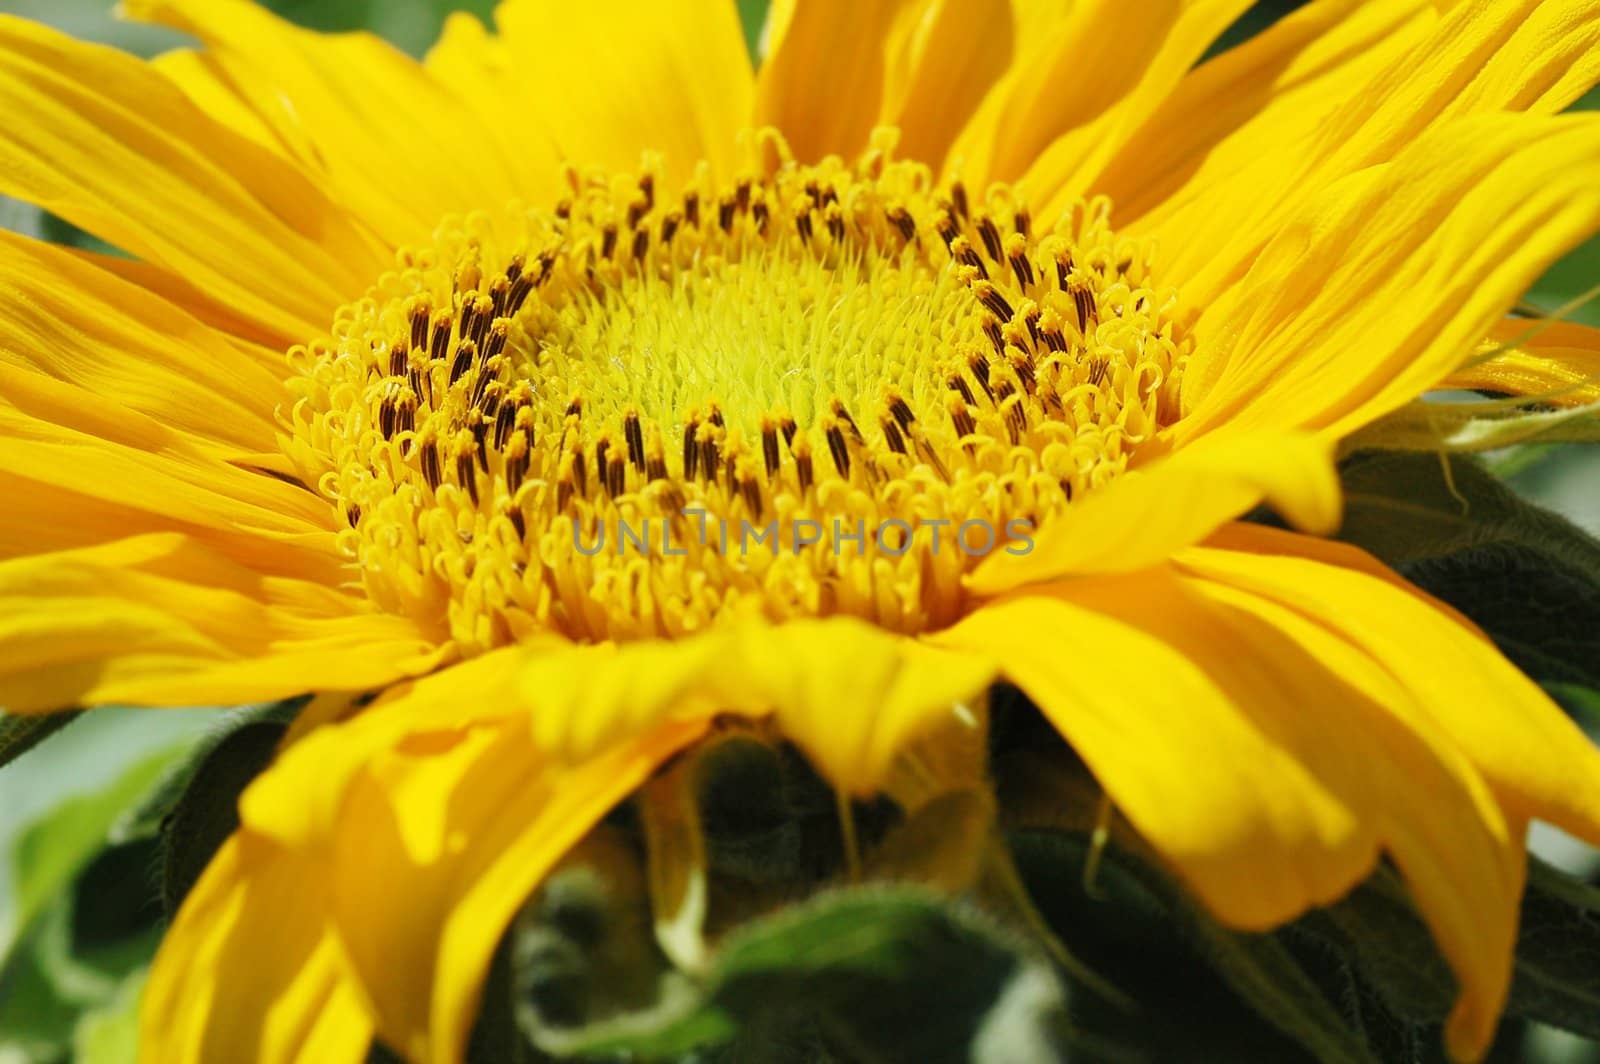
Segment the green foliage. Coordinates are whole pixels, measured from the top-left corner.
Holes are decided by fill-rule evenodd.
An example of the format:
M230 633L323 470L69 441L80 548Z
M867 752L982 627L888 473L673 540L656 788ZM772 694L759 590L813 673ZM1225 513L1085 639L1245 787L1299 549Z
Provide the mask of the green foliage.
M1470 458L1394 452L1366 452L1351 457L1341 467L1347 509L1340 537L1371 552L1424 589L1447 601L1484 628L1513 661L1537 680L1600 687L1600 543L1562 517L1526 502Z
M41 741L69 723L78 715L74 712L66 711L45 715L23 715L13 714L0 710L0 768L31 749Z

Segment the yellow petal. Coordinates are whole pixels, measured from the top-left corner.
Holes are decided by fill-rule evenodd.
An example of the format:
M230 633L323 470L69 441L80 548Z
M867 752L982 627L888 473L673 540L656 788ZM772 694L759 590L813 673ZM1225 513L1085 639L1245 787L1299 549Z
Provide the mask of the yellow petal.
M12 495L5 522L27 528L48 512L91 534L93 542L154 530L184 531L213 548L260 571L296 575L332 585L341 581L341 565L331 528L334 518L330 506L306 489L252 468L254 457L208 445L136 412L101 402L72 385L0 362L0 438L6 439L6 467L0 474L8 481L40 486ZM47 529L42 539L0 538L0 557L13 557L43 549L65 538ZM105 513L107 506L127 516L120 524L82 529L92 513ZM77 516L63 491L84 500L84 515Z
M1485 350L1468 360L1468 364L1452 372L1439 386L1443 388L1482 390L1524 396L1560 407L1575 407L1600 401L1600 329L1578 323L1522 319L1502 319L1491 328Z
M526 118L527 73L500 38L490 35L476 17L460 11L448 15L440 38L424 57L424 65L431 76L477 114L481 125L498 144L500 152L515 167L527 203L539 206L552 205L569 190L562 175L563 155L552 130Z
M109 703L144 705L231 705L278 699L313 690L372 689L434 666L442 654L403 617L362 613L365 603L323 586L253 572L174 534L153 534L90 547L0 562L0 705L21 713Z
M27 368L81 389L84 406L110 405L134 410L172 428L247 452L277 449L274 408L289 398L281 382L286 368L276 377L225 342L222 338L157 297L46 244L0 232L0 319L7 324L0 338L0 363Z
M272 152L287 155L287 147L274 131L236 90L228 78L226 70L215 54L192 49L179 49L151 58L150 63L181 89L191 101L214 120Z
M123 7L132 17L161 22L197 36L209 48L207 55L242 99L273 131L338 204L380 233L393 246L425 241L446 214L504 207L519 192L511 167L474 112L427 75L420 65L370 33L327 35L301 29L247 0L126 0Z
M303 858L244 833L236 833L215 855L164 936L145 991L140 1024L140 1059L171 1064L207 1064L214 1061L253 1061L262 1064L355 1064L365 1057L374 1027L326 918L322 883Z
M774 0L768 15L770 48L758 74L755 101L755 125L778 127L800 161L817 161L830 153L852 158L862 150L883 107L888 58L884 45L907 12L920 7L910 0L873 0L867 4L840 0Z
M1031 549L1022 552L1020 544L992 554L965 581L970 592L989 595L1070 574L1131 571L1162 562L1176 550L1200 541L1223 524L1265 502L1307 532L1329 533L1339 525L1341 501L1331 445L1308 434L1284 433L1219 434L1120 477L1072 505L1066 512L1032 534Z
M1204 311L1195 327L1197 351L1183 381L1186 415L1174 431L1180 445L1218 426L1315 428L1340 436L1398 407L1439 382L1474 350L1480 340L1553 260L1600 226L1600 116L1483 115L1461 120L1425 135L1392 163L1342 180L1305 206L1262 253L1245 279Z
M1151 212L1129 229L1131 235L1164 234L1165 275L1197 306L1206 306L1246 271L1262 247L1314 198L1346 176L1394 159L1426 133L1467 115L1525 111L1544 114L1559 112L1600 78L1600 8L1588 0L1499 0L1454 4L1419 42L1398 56L1363 87L1349 86L1339 106L1313 125L1310 136L1254 140L1252 164L1185 202Z
M0 17L0 109L8 118L0 127L0 191L42 206L124 250L181 275L247 317L294 335L325 329L333 309L376 277L383 264L374 247L311 182L282 160L206 117L158 72L119 51L80 43L22 19Z
M947 645L999 655L1003 674L1029 694L1089 765L1114 803L1226 924L1261 931L1341 896L1369 873L1380 849L1388 852L1407 879L1465 989L1451 1026L1453 1046L1482 1050L1491 1036L1507 990L1521 879L1521 839L1513 839L1488 790L1451 738L1411 705L1419 697L1387 672L1389 659L1334 641L1322 620L1187 582L1165 568L1117 577L1087 578L1021 593L984 607L934 640Z
M1318 618L1326 628L1378 659L1424 702L1439 726L1471 759L1514 819L1541 818L1593 843L1600 843L1600 751L1542 691L1512 666L1470 621L1407 583L1356 547L1241 524L1227 529L1207 546L1181 555L1183 568Z
M715 177L731 179L737 163L736 137L751 115L753 78L736 7L718 0L682 0L668 5L654 0L620 0L602 5L543 0L506 0L496 10L496 19L517 72L514 120L548 131L568 159L581 166L602 165L613 169L636 168L647 149L664 154L669 181L684 182L702 158L710 163Z
M885 46L887 57L883 95L876 124L899 128L898 156L920 161L938 170L957 134L1013 59L1015 31L1010 0L923 0L902 5ZM828 93L811 107L844 106L844 101ZM859 31L848 23L838 29L841 40Z
M849 617L772 626L764 623L743 624L677 642L652 641L581 648L564 657L540 657L529 665L521 686L529 705L561 705L565 711L535 713L534 728L539 747L565 760L579 762L620 734L633 734L656 724L666 712L695 718L719 711L773 717L779 731L798 745L834 785L856 794L874 794L898 753L950 715L951 707L983 689L992 670L987 662L931 649Z
M1048 195L1071 178L1074 156L1091 176L1126 135L1130 134L1217 37L1249 5L1247 0L1171 0L1145 5L1134 14L1120 0L1090 0L1057 8L1046 24L1035 24L1031 32L1043 36L1043 44L1023 45L1013 69L992 89L952 151L952 166L975 182L1016 179L1030 173L1029 188Z
M1244 44L1228 50L1186 75L1143 125L1121 146L1094 183L1095 191L1112 197L1117 225L1123 226L1165 202L1170 209L1227 181L1265 151L1276 150L1313 132L1322 119L1348 97L1360 93L1377 73L1414 44L1438 18L1431 0L1373 3L1362 0L1318 0L1296 10Z

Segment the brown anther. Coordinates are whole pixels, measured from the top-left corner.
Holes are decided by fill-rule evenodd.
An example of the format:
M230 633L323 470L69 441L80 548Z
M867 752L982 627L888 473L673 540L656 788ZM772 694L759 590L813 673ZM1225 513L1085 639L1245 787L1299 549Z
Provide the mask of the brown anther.
M835 243L843 241L845 233L845 223L842 211L836 203L831 203L824 211L825 225Z
M345 503L345 515L347 523L352 529L356 528L359 524L362 515L362 511L360 507L353 503Z
M718 435L716 427L710 424L702 424L697 432L699 456L700 476L708 482L713 482L719 469Z
M982 330L989 339L997 354L1003 354L1005 346L1004 333L998 321L991 317L986 317Z
M475 454L479 465L486 474L489 470L488 449L487 450L488 436L492 426L480 413L475 412L471 415L470 424L470 429L473 441Z
M956 180L951 183L950 190L951 201L959 218L964 221L970 217L969 202L966 190L962 181Z
M775 475L780 463L780 454L777 427L770 416L762 417L761 426L762 447L765 471L769 478Z
M531 440L525 434L519 433L511 437L504 449L504 474L508 490L514 494L521 485L529 469L531 461Z
M686 480L692 480L696 478L698 458L698 448L697 437L699 426L696 414L691 411L687 416L684 428L683 445L683 458L684 476Z
M526 265L526 257L521 253L515 253L511 257L505 270L504 275L508 282L515 282L521 277Z
M887 401L889 411L901 428L909 431L912 423L915 419L914 413L901 395L891 394Z
M770 210L764 198L752 203L751 212L758 234L765 236L767 231L770 215Z
M489 294L492 301L492 320L504 318L509 304L509 298L512 282L509 278L502 276L492 280L489 289Z
M1024 237L1029 237L1031 228L1031 216L1027 206L1017 206L1014 215L1014 224L1016 232Z
M792 448L798 431L798 427L794 418L785 414L780 421L780 428L782 432L786 443Z
M1109 373L1110 363L1108 359L1102 358L1095 358L1090 361L1090 371L1088 375L1088 384L1098 387Z
M659 239L663 246L670 245L682 221L682 215L676 211L669 211L662 219Z
M748 211L751 204L752 181L749 177L737 179L734 196L737 209L741 214Z
M393 377L401 377L407 373L409 362L410 349L406 341L397 341L390 350L389 357L389 375Z
M886 217L890 224L894 226L906 243L912 243L916 232L915 222L909 212L902 206L897 204L887 211Z
M691 190L684 193L683 206L684 221L692 228L698 228L700 224L700 201L698 192Z
M442 472L437 440L431 436L421 441L419 449L419 463L421 472L430 490L437 491L442 481Z
M478 352L477 346L471 339L461 341L457 346L449 371L449 382L452 386L463 377L471 368L477 358Z
M554 212L557 218L564 221L570 219L573 207L573 201L568 197L564 197L557 202Z
M881 422L885 440L890 450L902 454L907 454L906 443L899 424L892 418L884 418Z
M714 425L720 429L725 427L725 423L724 416L720 408L719 404L714 401L708 404L709 410L707 418L710 424Z
M1074 302L1080 331L1087 335L1087 327L1089 322L1097 319L1097 310L1093 294L1086 285L1076 284L1072 286L1071 292Z
M1022 385L1025 392L1030 395L1034 394L1036 387L1036 377L1034 367L1031 360L1026 353L1014 347L1009 349L1009 358L1010 366Z
M813 224L810 210L801 210L796 213L794 220L797 232L803 242L809 244L813 238Z
M620 453L612 455L606 468L605 486L609 497L616 498L625 492L627 460Z
M718 225L724 234L730 234L732 230L737 204L733 197L725 197L720 200L718 207Z
M646 210L653 209L655 202L655 178L653 173L643 172L638 181L638 185Z
M627 215L626 228L631 231L637 229L640 222L648 210L648 206L641 198L629 204Z
M968 367L971 373L992 403L995 399L995 394L990 385L990 368L987 360L982 353L974 351L970 354L968 360Z
M848 477L850 468L850 456L844 433L837 422L830 421L825 423L824 433L835 468L842 477Z
M640 471L645 470L645 450L642 424L638 410L630 409L624 415L624 434L630 462Z
M573 483L578 493L582 496L588 496L587 463L581 447L575 445L569 452L571 459L571 470Z
M1009 322L1014 314L1013 308L993 284L986 281L976 281L972 287L973 293L980 303L984 306L1002 322Z
M613 255L617 246L619 231L615 223L608 223L603 227L600 254L601 258L609 260Z
M864 438L856 423L849 413L842 400L837 397L830 399L829 407L833 415L848 426L852 439L859 444L864 443Z
M506 515L515 529L519 540L526 540L527 534L527 523L521 507L514 502L507 500Z
M419 298L412 306L410 312L410 348L420 350L424 350L428 342L431 307L426 299Z
M955 253L954 243L960 236L959 227L953 215L947 211L941 211L935 222L936 230L954 257Z
M1032 264L1027 255L1028 246L1026 238L1020 234L1012 234L1006 241L1006 255L1019 286L1025 288L1035 282L1035 276Z
M502 352L509 340L511 323L509 319L502 317L493 321L488 330L484 343L484 353L486 358L493 358Z
M495 447L499 449L504 448L514 429L519 406L516 402L504 402L500 407L495 417L493 437Z
M977 230L990 259L998 264L1003 261L1003 250L1001 238L998 228L988 215L984 214L979 217L976 223Z
M648 252L650 240L650 230L641 228L634 233L631 252L635 262L642 262Z
M802 437L792 447L792 452L794 456L798 486L802 493L809 490L814 482L814 475L813 462L809 440Z
M432 317L432 331L429 351L432 359L443 363L449 354L450 337L454 321L453 315L448 311L439 311Z
M947 386L954 392L958 393L967 406L975 405L975 398L963 377L957 373L950 375L947 379Z
M747 467L741 466L738 485L740 494L751 516L759 518L762 512L762 498L760 482L751 474Z
M971 435L976 431L976 424L967 404L952 394L948 401L948 411L959 440Z
M961 264L976 270L980 277L987 280L989 275L986 266L978 252L964 236L958 236L951 242L950 249L953 257Z

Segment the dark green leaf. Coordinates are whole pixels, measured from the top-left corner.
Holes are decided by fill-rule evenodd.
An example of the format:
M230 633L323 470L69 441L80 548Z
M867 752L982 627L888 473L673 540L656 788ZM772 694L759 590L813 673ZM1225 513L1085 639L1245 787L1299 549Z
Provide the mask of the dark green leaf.
M728 938L716 956L713 971L697 991L684 986L653 1014L632 1016L570 1036L549 1048L586 1053L635 1053L649 1060L676 1057L697 1048L739 1041L738 1060L783 1059L803 1046L827 1059L830 1047L854 1061L988 1061L1051 1059L1063 1050L1066 1022L1064 992L1048 966L987 921L922 889L865 887L830 892L745 926Z
M70 710L40 715L19 715L0 711L0 768L20 756L76 718L79 712Z
M163 834L164 853L162 865L163 901L169 914L174 913L216 851L238 826L237 802L240 794L271 760L288 726L283 722L270 719L251 720L230 731L197 756L181 795L165 822Z
M1566 519L1526 502L1469 458L1398 452L1363 452L1348 459L1341 467L1347 514L1339 537L1367 549L1422 588L1452 604L1485 629L1510 658L1537 680L1600 685L1600 544Z

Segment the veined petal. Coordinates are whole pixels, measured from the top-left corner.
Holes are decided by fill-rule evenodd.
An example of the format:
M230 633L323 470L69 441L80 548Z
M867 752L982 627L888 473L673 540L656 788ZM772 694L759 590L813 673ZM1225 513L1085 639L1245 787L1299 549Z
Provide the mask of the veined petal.
M216 854L165 934L144 995L140 1028L140 1059L185 1064L246 1059L264 1064L318 1064L359 1061L367 1054L373 1026L326 916L322 884L302 857L244 833L237 833Z
M1230 430L1251 426L1311 428L1342 435L1390 411L1436 384L1462 363L1532 281L1558 256L1600 226L1600 117L1581 115L1545 118L1501 114L1469 117L1426 134L1393 162L1346 178L1306 205L1261 254L1246 277L1202 313L1195 327L1197 351L1184 378L1186 414L1173 431L1179 446L1226 423Z
M832 153L851 158L866 147L868 137L882 110L889 61L884 42L923 6L912 0L873 0L864 4L843 0L775 0L768 13L769 51L757 75L754 124L779 128L798 159L814 162Z
M1338 108L1319 122L1310 138L1260 144L1252 164L1200 194L1143 216L1129 232L1167 234L1165 273L1195 306L1207 306L1248 269L1263 246L1312 200L1341 178L1395 158L1426 133L1467 115L1524 111L1547 114L1562 110L1600 77L1600 9L1586 0L1465 0L1450 7L1418 44L1398 56L1365 87L1351 90Z
M993 88L951 152L951 167L975 183L1027 177L1029 189L1050 196L1080 175L1093 175L1126 136L1138 126L1224 29L1249 6L1248 0L1168 0L1144 6L1132 17L1126 4L1114 0L1091 0L1060 8L1048 24L1034 28L1048 43L1027 46L1010 72Z
M1012 62L1017 44L1011 0L923 0L903 6L885 46L888 54L878 124L900 129L897 156L916 159L938 170L955 138L990 89ZM814 81L806 94L826 106L839 107L844 102L829 93L817 93ZM848 23L838 29L840 41L859 31Z
M515 111L522 122L534 121L549 131L567 159L582 167L637 168L644 150L661 152L672 181L684 182L701 159L709 162L715 175L730 178L737 166L737 133L748 124L754 80L735 6L718 0L683 0L669 5L652 0L622 0L604 5L563 3L558 0L506 0L496 10L496 20L508 52L519 71Z
M266 451L278 446L272 411L289 397L281 379L246 357L204 326L158 298L52 246L0 232L0 317L7 325L0 337L0 363L26 368L81 389L84 405L126 407L173 428L234 449Z
M1321 121L1345 100L1358 93L1399 55L1414 45L1439 17L1431 0L1374 3L1369 0L1314 0L1246 42L1210 60L1185 76L1139 129L1120 148L1093 182L1096 191L1111 197L1118 225L1126 225L1164 202L1168 210L1232 178L1266 151L1275 151L1314 132Z
M447 17L440 37L424 58L424 66L434 79L479 115L479 123L498 144L502 155L512 163L526 201L536 204L553 203L568 189L562 173L563 156L552 129L527 120L525 95L529 90L530 74L513 57L504 40L487 32L482 22L470 14L457 11Z
M300 29L249 0L125 0L124 8L135 17L164 23L198 36L209 48L207 54L241 98L275 133L307 172L316 174L333 199L396 246L425 240L445 215L479 209L500 209L518 194L517 183L509 165L475 113L430 78L417 63L377 37L366 33L331 35Z
M183 276L246 316L281 332L303 334L326 327L330 311L377 276L384 264L376 249L312 183L284 161L209 119L156 70L113 49L83 44L22 19L0 18L0 109L9 117L0 130L0 191L42 206L128 252Z
M1451 1046L1477 1053L1487 1045L1506 994L1521 881L1521 839L1513 837L1474 767L1438 728L1409 708L1414 695L1385 671L1384 661L1352 647L1329 648L1315 621L1203 593L1164 567L1119 577L1091 577L1023 592L983 607L932 641L1000 657L1002 673L1025 691L1082 756L1116 805L1226 924L1261 931L1341 896L1368 874L1381 848L1389 853L1419 896L1427 919L1463 983L1463 994L1451 1026Z
M1600 402L1600 330L1580 323L1523 319L1502 319L1492 327L1483 349L1442 381L1441 388L1482 390L1528 397L1563 408Z
M1266 501L1301 529L1326 534L1337 528L1342 507L1330 443L1304 433L1219 434L1118 478L1074 504L1066 513L1037 530L1026 553L1014 547L994 553L965 580L968 590L980 595L990 595L1070 574L1132 571L1162 562L1174 551L1199 541L1224 524Z
M1206 545L1183 553L1177 560L1185 570L1317 619L1324 628L1374 657L1415 695L1438 726L1472 760L1513 818L1541 818L1591 842L1600 843L1600 750L1466 618L1410 585L1358 548L1255 526L1234 525Z
M258 574L171 533L140 536L96 546L0 561L0 706L19 712L51 711L67 707L115 703L139 705L227 705L274 700L313 690L365 690L432 668L444 655L405 618L364 612L365 603L320 584Z
M191 101L214 120L273 152L288 155L288 150L284 142L267 123L235 89L217 55L211 52L191 49L178 49L152 58L149 63L176 84Z

